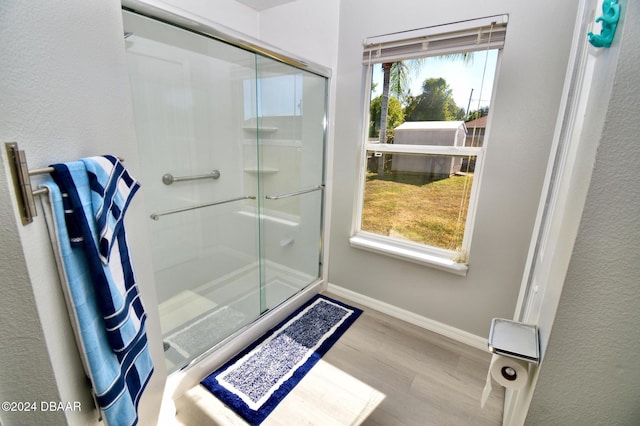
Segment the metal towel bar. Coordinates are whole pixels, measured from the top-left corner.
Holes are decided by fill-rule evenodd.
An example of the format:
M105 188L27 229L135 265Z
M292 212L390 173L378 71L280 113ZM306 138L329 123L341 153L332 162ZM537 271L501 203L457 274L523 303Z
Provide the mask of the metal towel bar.
M176 177L169 173L162 175L162 182L166 185L170 185L175 182L184 181L204 179L217 179L221 176L219 170L214 170L207 174L196 175L192 176Z
M324 189L324 185L317 185L315 187L294 192L276 195L269 195L265 196L266 199L273 200L277 200L279 199L291 197Z
M48 193L48 188L33 189L30 178L32 176L54 172L54 167L49 167L29 170L27 164L25 152L19 149L17 142L6 142L5 146L12 175L19 209L23 226L31 223L37 214L34 197ZM118 157L121 162L125 160Z
M207 203L197 205L188 207L170 210L154 213L150 215L150 218L157 221L162 216L183 212L196 209L212 206L233 202L248 199L256 199L256 196L243 196L226 200Z

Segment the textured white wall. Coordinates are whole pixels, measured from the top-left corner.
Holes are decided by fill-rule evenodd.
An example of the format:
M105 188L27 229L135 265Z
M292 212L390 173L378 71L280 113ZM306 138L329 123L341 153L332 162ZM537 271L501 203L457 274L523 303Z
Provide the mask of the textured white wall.
M51 163L69 161L86 156L112 153L124 157L134 177L139 169L122 32L121 9L119 0L99 1L67 0L61 1L40 0L32 2L9 1L0 3L0 54L5 65L0 68L0 141L17 141L26 153L30 168L44 167ZM14 327L18 330L0 334L0 346L24 355L22 362L31 367L33 376L22 374L19 379L0 378L4 391L12 393L6 386L16 384L16 391L25 386L15 397L5 393L5 399L18 398L25 401L80 401L82 412L67 413L66 421L59 418L62 413L48 414L52 421L32 422L23 417L7 424L89 424L97 420L71 330L42 213L28 226L17 225L9 209L12 204L2 198L2 227L10 234L2 242L10 248L1 252L3 292L2 327ZM127 217L129 239L143 300L149 313L150 345L155 362L161 365L163 357L159 330L153 325L158 322L144 211L144 190L133 201ZM164 372L159 367L142 399L141 410L143 418L152 423L160 401ZM16 237L16 225L24 255L22 260ZM44 351L40 336L44 336L48 348ZM24 368L16 367L12 374L24 373ZM13 291L10 298L3 294L9 287ZM43 386L32 384L36 376ZM3 195L7 190L7 183L3 181ZM57 387L58 395L52 394L52 387ZM35 297L36 313L32 301Z
M0 155L3 161L0 165L0 217L2 221L0 228L0 263L2 294L0 300L0 401L38 401L38 409L40 401L57 401L61 399L56 384L36 306L35 299L26 267L17 226L13 220L12 193L8 190L11 184L5 171L5 149L2 145ZM21 424L63 424L65 420L63 412L45 412L39 411L34 413L14 412L0 412L0 423L8 425Z
M624 18L615 41L622 44L611 99L600 100L609 106L583 215L551 336L527 419L526 425L630 425L640 423L640 370L637 365L640 354L640 288L637 281L640 276L640 227L637 220L640 207L640 190L637 183L638 164L640 160L640 124L638 120L640 92L639 58L640 42L640 5L635 2L623 2Z
M460 0L438 7L432 2L398 0L391 6L382 0L366 1L341 1L335 124L334 182L340 183L334 186L330 253L329 282L428 318L479 336L487 336L492 317L512 317L527 254L555 125L575 19L577 2L515 2L495 0L482 2ZM504 51L500 65L492 120L470 255L470 269L466 277L460 277L441 271L350 247L349 242L358 182L358 166L362 133L362 41L366 37L504 13L510 14Z

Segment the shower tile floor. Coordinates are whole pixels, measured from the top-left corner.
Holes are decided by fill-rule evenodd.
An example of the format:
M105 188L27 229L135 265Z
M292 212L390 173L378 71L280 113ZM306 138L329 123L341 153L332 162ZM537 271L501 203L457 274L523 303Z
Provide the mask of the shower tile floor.
M160 319L165 347L165 364L169 372L175 371L255 319L260 315L260 294L258 268L248 268L239 273L219 279L190 290L183 290L159 305ZM263 289L266 306L271 309L302 289L307 284L311 282L311 278L273 267L268 269L266 274L268 282Z

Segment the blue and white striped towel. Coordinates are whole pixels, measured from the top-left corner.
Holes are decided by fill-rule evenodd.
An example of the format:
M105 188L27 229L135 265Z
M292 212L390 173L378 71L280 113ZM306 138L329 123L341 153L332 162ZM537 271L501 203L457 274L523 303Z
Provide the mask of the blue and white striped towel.
M93 187L91 174L85 165L90 159L81 161L54 165L53 181L49 181L44 184L49 190L51 206L55 220L56 238L71 304L70 308L80 339L80 346L86 360L98 403L108 425L136 425L138 420L137 409L140 398L153 372L153 366L147 342L145 325L146 317L138 292L121 218L136 188L123 198L128 200L119 206L120 224L112 227L109 262L105 265L99 252L99 231L95 220ZM126 180L131 179L125 170Z
M108 263L110 255L123 224L124 214L134 195L140 186L138 182L130 176L124 167L115 156L106 155L99 157L93 157L81 159L87 170L91 191L91 200L99 237L99 252L100 258L105 265Z
M84 165L90 188L91 210L86 212L87 220L94 218L96 227L93 238L98 250L97 254L108 274L97 274L95 279L101 281L101 308L110 342L114 352L126 350L138 334L143 321L146 316L139 296L127 246L123 221L126 210L140 185L136 180L132 178L116 157L111 156L84 158L80 160Z

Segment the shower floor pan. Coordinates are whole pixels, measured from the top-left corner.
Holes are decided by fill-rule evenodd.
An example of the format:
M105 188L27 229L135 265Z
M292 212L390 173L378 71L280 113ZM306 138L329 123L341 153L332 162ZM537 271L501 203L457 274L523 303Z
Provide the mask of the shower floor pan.
M256 264L195 288L184 290L159 305L164 344L166 365L169 372L176 370L255 319L260 315L260 303L261 293L259 285L259 268ZM315 278L276 264L268 264L266 268L266 283L262 291L267 309L272 309L301 290Z

